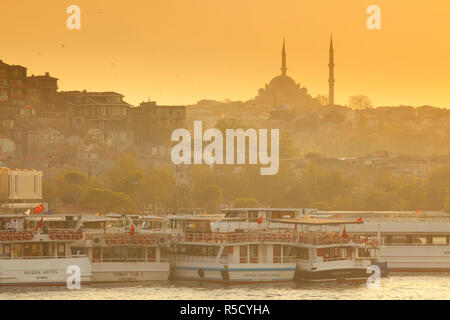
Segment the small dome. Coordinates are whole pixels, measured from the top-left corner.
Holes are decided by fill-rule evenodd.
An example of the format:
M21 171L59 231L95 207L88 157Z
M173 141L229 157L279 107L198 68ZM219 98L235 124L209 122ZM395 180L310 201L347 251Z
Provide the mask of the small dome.
M269 84L269 87L285 87L292 86L297 87L296 83L295 82L291 77L284 75L279 75L272 79Z
M292 107L290 105L284 104L282 104L277 106L272 109L274 111L292 111Z

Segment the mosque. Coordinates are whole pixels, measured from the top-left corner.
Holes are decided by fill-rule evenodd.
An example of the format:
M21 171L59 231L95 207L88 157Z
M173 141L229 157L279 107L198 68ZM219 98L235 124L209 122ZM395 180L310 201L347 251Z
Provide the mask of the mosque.
M258 95L254 98L254 103L267 109L272 109L272 112L288 113L299 112L306 112L322 106L322 105L316 98L312 98L308 92L307 88L303 87L293 79L287 75L286 52L286 47L283 39L282 55L281 74L273 78L265 87L258 90ZM332 38L331 38L329 55L329 105L334 105L334 54Z

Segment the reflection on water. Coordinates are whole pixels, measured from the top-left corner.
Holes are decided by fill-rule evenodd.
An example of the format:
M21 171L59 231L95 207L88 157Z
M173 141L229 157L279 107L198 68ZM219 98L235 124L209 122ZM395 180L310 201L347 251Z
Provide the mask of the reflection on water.
M389 277L381 279L381 289L368 289L365 283L357 282L296 283L276 284L263 284L232 286L227 286L211 284L202 284L195 282L161 282L130 284L116 284L86 285L80 290L69 290L64 287L0 287L0 299L104 299L108 300L121 299L196 300L204 299L209 300L219 299L232 300L263 299L273 300L290 299L421 299L450 299L450 273L419 274L409 273L396 274L392 272Z

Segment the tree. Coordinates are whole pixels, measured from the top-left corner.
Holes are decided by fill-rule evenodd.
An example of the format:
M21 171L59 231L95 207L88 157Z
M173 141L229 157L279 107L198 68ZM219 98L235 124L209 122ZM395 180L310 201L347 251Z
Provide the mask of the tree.
M328 96L320 94L316 97L316 98L320 104L325 106L329 104L329 100Z
M426 200L427 208L435 210L440 210L444 208L446 198L450 196L450 166L446 166L435 171L431 174L427 182L426 187L426 194L427 192Z
M164 167L162 168L156 168L146 174L144 180L142 196L142 201L145 201L147 203L153 203L153 209L156 214L158 208L169 208L169 200L173 198L173 193L176 192L175 185L175 180L172 171L168 168Z
M75 169L68 169L45 183L44 196L49 195L51 200L55 205L59 202L65 205L79 205L80 198L87 189L96 187L100 187L100 184L96 181L87 177L84 173Z
M257 208L258 206L258 202L256 199L252 198L238 198L233 201L233 207L236 208Z
M211 184L201 189L201 191L196 194L196 203L201 207L205 209L209 214L216 213L219 208L222 198L222 190L216 184Z
M372 108L372 104L370 100L367 96L363 95L357 95L349 97L348 103L350 108L355 109L367 109Z
M114 192L110 190L97 188L93 188L86 191L83 195L80 200L80 204L87 208L95 210L101 213L113 212L124 213L133 213L136 209L135 204L131 198L126 194L122 192Z
M139 186L143 183L144 177L144 172L138 168L135 158L133 154L129 154L118 159L118 163L107 172L106 175L112 189L113 190L119 192L123 192L136 197L139 190Z
M445 206L444 208L446 213L450 213L450 197L447 197L445 201Z

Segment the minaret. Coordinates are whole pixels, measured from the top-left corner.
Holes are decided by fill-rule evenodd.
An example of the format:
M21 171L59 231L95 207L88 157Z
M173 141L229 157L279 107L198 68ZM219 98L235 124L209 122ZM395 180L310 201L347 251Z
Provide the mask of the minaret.
M334 57L333 40L331 35L329 54L329 65L328 63L329 69L329 98L329 105L334 105L334 85L335 81L334 76L334 65L335 67L334 61Z
M282 63L281 72L282 72L281 74L285 76L286 74L287 69L286 64L286 54L285 45L285 41L283 38L282 58Z

